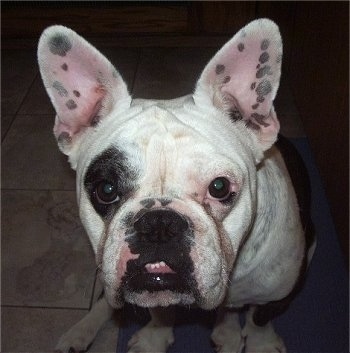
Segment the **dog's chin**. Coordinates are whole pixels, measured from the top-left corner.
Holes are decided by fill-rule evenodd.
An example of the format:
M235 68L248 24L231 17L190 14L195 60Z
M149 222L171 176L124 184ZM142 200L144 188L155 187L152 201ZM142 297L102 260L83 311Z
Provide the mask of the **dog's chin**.
M194 295L190 293L182 293L176 292L169 290L151 291L145 290L137 292L131 292L127 290L124 293L124 298L126 302L142 307L156 307L161 306L165 307L171 305L190 305L196 302Z

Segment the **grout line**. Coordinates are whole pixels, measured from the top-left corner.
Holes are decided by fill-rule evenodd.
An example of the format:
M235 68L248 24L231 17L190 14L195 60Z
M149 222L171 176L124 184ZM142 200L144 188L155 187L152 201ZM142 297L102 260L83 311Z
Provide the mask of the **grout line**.
M10 124L3 137L1 141L4 142L4 141L8 134L12 126L18 115L25 115L23 114L19 114L19 112L23 105L31 90L34 85L34 83L39 75L39 71L34 77L34 78L32 82L29 86L22 100L19 104L17 109L13 115L14 116Z

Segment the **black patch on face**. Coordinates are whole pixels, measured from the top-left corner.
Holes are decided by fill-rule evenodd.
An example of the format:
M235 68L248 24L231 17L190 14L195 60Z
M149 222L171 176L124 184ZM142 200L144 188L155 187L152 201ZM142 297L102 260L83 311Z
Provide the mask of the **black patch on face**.
M128 197L135 191L136 187L135 178L136 180L136 171L131 169L128 165L126 155L121 151L115 147L110 147L95 158L91 163L87 170L84 181L85 188L90 198L90 200L97 213L104 218L106 218L113 214L125 200ZM117 187L119 199L117 202L110 204L103 204L98 201L96 197L95 191L98 185L104 181L106 181L111 183Z
M64 57L68 51L72 48L72 45L70 41L66 35L60 34L59 33L55 35L49 40L48 46L49 44L49 50L50 50L52 54L57 55Z
M66 103L66 105L69 110L73 110L77 108L77 103L76 105L75 101L70 99L70 101L69 99Z

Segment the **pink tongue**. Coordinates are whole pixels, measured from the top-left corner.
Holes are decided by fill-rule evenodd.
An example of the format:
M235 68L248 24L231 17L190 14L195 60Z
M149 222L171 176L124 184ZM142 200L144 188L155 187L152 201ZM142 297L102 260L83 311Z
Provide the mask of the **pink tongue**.
M152 264L147 264L145 267L148 273L174 273L172 274L176 273L167 265L166 264L162 266L152 266Z

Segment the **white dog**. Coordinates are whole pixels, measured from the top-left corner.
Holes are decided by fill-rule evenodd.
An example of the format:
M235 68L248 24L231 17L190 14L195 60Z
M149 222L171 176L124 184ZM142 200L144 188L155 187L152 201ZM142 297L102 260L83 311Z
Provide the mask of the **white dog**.
M273 105L281 76L282 42L278 28L271 20L261 19L250 23L235 35L210 61L201 75L193 94L168 101L132 99L119 73L103 55L70 29L56 25L45 30L39 42L38 57L42 79L57 113L54 130L60 150L68 156L72 167L77 173L77 195L81 218L94 250L105 295L96 303L91 312L61 338L56 348L64 353L85 350L94 338L99 328L111 315L113 308L120 308L127 302L150 308L152 320L129 340L129 352L165 352L173 342L172 317L169 313L175 304L194 305L206 309L220 308L212 339L219 352L241 352L245 345L247 352L285 352L283 340L275 333L270 320L285 310L298 288L314 247L310 239L306 240L310 228L307 189L302 189L297 199L292 183L302 186L303 167L294 154L289 174L282 155L291 149L281 136L277 144L279 124ZM243 330L239 325L237 308L250 305Z

